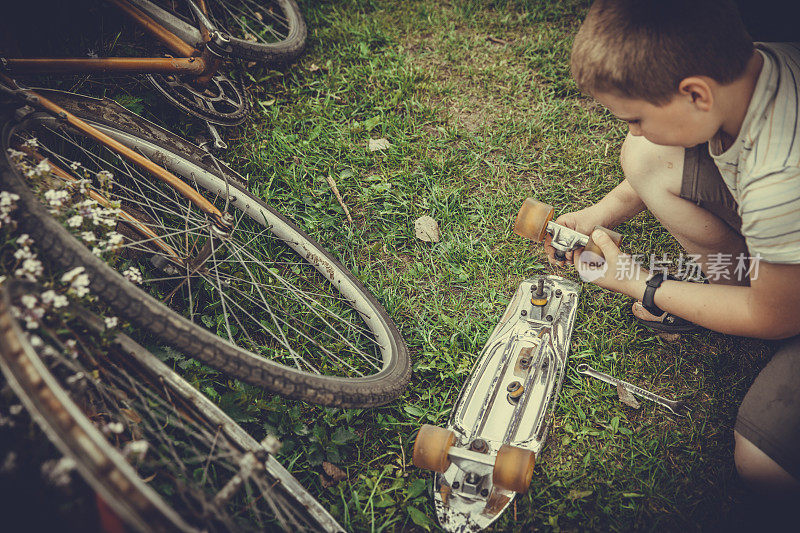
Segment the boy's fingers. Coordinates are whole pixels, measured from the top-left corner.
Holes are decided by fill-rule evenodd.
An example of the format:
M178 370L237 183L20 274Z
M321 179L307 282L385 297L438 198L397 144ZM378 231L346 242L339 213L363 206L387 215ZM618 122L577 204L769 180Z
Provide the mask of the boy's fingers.
M599 229L593 231L591 236L594 243L604 251L611 245L615 246L609 235L605 232Z

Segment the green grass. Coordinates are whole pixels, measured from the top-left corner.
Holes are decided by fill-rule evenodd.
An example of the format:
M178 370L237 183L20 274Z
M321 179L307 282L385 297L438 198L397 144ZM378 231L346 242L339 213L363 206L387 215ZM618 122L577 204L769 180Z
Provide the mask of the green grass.
M280 458L349 531L438 530L429 487L430 474L409 465L415 431L423 423L444 424L475 359L520 281L534 273L555 272L574 278L574 272L549 268L542 252L511 233L511 220L525 196L534 196L565 212L594 203L622 179L617 159L625 128L575 87L569 76L570 43L586 8L586 2L370 1L305 2L309 32L308 49L300 61L281 72L252 68L249 83L256 110L248 123L228 133L231 147L223 158L249 178L251 190L280 208L322 242L369 286L399 326L411 352L415 372L406 394L388 406L369 410L327 409L277 398L233 381L174 354L162 353L257 436L273 431L285 444ZM668 344L634 324L627 299L586 284L582 293L565 384L554 412L554 424L530 489L495 524L494 531L564 530L693 530L717 526L747 498L733 468L733 426L738 406L767 354L764 343L706 333ZM610 386L583 378L573 370L580 361L666 396L688 400L693 410L687 418L674 418L647 401L638 412L623 406ZM678 246L650 215L641 215L622 227L625 252L678 254ZM83 87L112 95L155 116L158 102L137 87L111 90L111 83L92 82ZM442 242L431 244L414 239L413 220L429 214L441 224ZM345 469L349 479L325 489L319 480L323 460ZM355 220L351 226L324 178L333 176ZM392 146L384 152L368 152L369 138L387 138ZM188 121L182 119L170 128L189 133Z

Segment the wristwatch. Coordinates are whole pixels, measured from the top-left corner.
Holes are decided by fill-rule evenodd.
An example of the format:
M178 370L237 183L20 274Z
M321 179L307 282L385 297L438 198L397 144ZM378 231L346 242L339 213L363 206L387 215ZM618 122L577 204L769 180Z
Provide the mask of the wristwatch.
M642 301L642 306L649 312L655 316L660 316L664 314L664 311L654 304L654 298L656 290L660 287L664 280L668 279L673 280L678 280L674 276L663 273L659 273L654 275L646 281L646 286Z

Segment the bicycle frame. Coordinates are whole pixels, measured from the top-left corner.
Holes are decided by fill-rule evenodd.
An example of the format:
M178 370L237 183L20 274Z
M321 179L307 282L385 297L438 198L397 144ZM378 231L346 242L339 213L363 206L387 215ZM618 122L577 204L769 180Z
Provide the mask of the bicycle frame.
M45 58L0 58L0 67L11 74L24 73L125 73L195 75L194 83L201 87L207 84L222 64L225 56L227 37L214 27L208 19L204 0L196 0L200 5L195 5L195 0L186 0L197 18L202 40L198 49L184 41L127 0L108 0L163 44L178 57L170 58L67 58L63 59Z

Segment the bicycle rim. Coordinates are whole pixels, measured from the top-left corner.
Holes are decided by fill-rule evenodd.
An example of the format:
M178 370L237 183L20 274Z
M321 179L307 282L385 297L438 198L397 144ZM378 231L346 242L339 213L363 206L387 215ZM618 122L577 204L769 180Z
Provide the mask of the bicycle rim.
M118 312L205 362L243 380L266 387L278 393L326 405L359 406L385 403L400 394L411 372L404 343L382 307L346 269L292 223L248 193L228 169L215 171L179 153L188 143L166 150L163 129L157 143L140 129L136 134L95 121L95 127L179 176L232 216L232 229L225 235L206 215L167 186L123 162L118 157L67 128L55 126L50 118L35 116L7 130L4 137L15 176L34 192L32 203L52 202L52 194L70 195L71 207L53 209L58 226L47 238L59 239L59 246L44 249L67 267L83 266L111 289L107 297ZM66 188L53 174L85 179L82 186L91 196L111 202L97 216L86 209L86 193L75 195L75 183ZM134 277L141 277L140 286L152 296L148 298L106 270L108 266ZM110 229L111 236L93 230L99 216ZM47 175L35 170L45 165L51 168ZM27 213L38 213L31 205ZM179 321L178 313L190 323ZM109 213L117 205L119 213Z
M84 479L129 527L139 531L246 531L279 526L286 530L311 531L342 531L340 527L270 455L267 451L212 403L144 349L122 333L109 336L102 319L75 305L57 310L45 304L38 286L29 283L9 282L0 299L0 367L18 396L59 450L72 459ZM15 318L38 308L46 311L24 327Z

